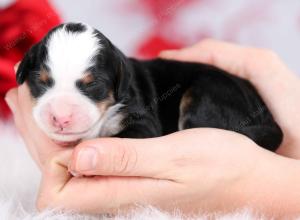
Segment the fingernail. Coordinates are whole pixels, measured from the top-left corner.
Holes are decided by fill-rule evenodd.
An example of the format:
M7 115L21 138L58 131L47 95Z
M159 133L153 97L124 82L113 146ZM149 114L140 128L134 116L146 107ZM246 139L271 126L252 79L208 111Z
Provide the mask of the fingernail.
M82 175L75 171L71 170L69 170L69 173L74 177L81 177Z
M15 111L15 107L12 101L6 96L5 95L5 100L7 104L12 112L13 114Z
M87 171L92 170L96 168L97 160L97 150L93 147L85 147L87 148L82 148L79 152L77 158L76 165L75 167L76 171Z
M68 172L74 177L81 177L82 175L76 171L74 170L73 170L72 166L72 162L70 162L68 166Z

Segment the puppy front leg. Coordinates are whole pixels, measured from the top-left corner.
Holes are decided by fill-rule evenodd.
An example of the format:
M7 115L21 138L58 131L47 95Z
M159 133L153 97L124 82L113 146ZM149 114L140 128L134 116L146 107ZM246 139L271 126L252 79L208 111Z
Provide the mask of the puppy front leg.
M141 122L128 125L125 125L123 130L117 134L116 133L115 137L126 138L149 138L154 137L161 136L161 132L159 126L158 127L153 125L153 123L145 121Z

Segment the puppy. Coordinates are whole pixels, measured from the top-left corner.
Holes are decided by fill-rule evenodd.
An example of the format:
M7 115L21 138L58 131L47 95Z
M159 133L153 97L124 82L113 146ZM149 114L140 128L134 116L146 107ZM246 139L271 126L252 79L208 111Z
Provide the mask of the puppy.
M210 65L158 59L143 61L127 57L119 50L99 31L87 25L80 23L67 23L58 26L53 29L38 43L29 50L24 57L17 72L17 82L21 84L27 82L34 101L33 116L38 126L52 139L62 144L98 137L107 136L134 138L146 138L155 137L190 128L205 127L217 128L235 131L247 136L264 148L274 151L281 143L283 136L282 132L264 103L250 83Z

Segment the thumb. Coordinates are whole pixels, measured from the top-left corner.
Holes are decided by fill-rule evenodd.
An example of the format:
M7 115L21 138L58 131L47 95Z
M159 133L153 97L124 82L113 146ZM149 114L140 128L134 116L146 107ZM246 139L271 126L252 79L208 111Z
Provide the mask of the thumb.
M168 178L167 173L171 168L172 154L170 154L170 146L167 142L168 137L164 137L145 139L105 138L90 140L82 143L75 148L69 168L70 172L80 175L94 175L117 176L140 176L152 178Z

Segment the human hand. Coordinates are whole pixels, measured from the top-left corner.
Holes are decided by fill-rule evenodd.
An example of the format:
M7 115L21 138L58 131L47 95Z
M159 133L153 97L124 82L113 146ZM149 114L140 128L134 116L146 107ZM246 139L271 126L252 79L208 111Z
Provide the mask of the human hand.
M272 113L275 119L283 130L284 136L283 142L277 152L283 155L294 158L300 158L300 117L299 113L300 109L300 79L286 67L286 66L274 52L268 50L246 47L209 39L200 42L193 46L179 50L165 51L160 54L161 57L167 59L174 59L184 61L199 62L213 65L240 77L247 79L255 86Z
M194 213L201 210L206 211L229 211L235 209L237 204L246 204L243 197L239 197L241 187L246 188L253 174L258 170L265 172L261 167L270 168L263 163L270 162L274 155L259 147L247 137L233 132L214 129L190 129L162 137L147 139L134 139L104 138L86 141L75 148L71 157L70 153L63 152L55 156L48 165L47 171L43 173L43 178L38 203L40 209L48 207L60 207L70 210L92 213L111 213L128 210L138 204L150 204L168 211L178 208L186 213ZM69 174L69 169L82 177L73 177Z
M300 166L298 161L279 156L258 146L245 136L233 132L214 129L199 128L186 130L161 137L141 140L140 139L101 138L84 142L77 146L73 152L62 152L54 156L48 164L47 172L43 172L43 181L38 199L38 207L42 209L52 207L59 207L64 209L90 213L117 213L127 212L129 208L134 208L138 205L152 205L166 211L179 210L185 214L227 212L246 207L270 217L285 217L298 215L300 208L299 178ZM72 177L67 170L77 173L78 177Z

